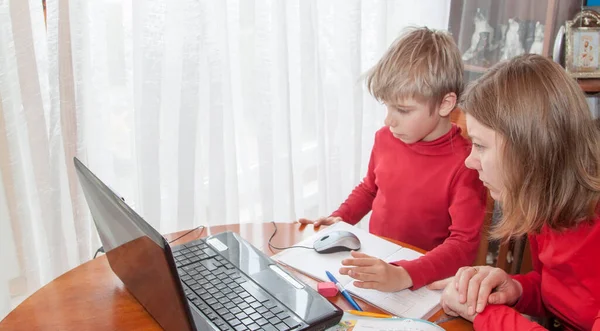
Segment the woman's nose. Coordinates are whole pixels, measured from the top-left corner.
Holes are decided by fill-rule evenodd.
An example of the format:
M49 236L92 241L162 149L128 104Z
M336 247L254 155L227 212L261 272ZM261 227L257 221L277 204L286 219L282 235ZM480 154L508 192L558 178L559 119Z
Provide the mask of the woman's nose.
M480 170L480 164L479 160L475 154L475 153L474 149L471 149L471 151L467 158L465 160L465 166L468 168L476 170Z

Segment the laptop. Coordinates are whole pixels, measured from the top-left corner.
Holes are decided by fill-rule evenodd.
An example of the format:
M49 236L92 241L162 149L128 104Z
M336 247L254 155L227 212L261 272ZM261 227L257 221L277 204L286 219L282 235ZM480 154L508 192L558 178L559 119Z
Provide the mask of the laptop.
M164 330L323 330L338 323L344 313L310 287L280 267L265 254L235 233L227 231L171 248L165 238L150 225L99 179L78 159L74 158L76 171L110 266L129 291Z

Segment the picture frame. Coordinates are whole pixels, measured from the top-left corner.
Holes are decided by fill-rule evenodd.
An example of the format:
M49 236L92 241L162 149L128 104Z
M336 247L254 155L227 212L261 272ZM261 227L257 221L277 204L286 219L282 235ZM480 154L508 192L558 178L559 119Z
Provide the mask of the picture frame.
M566 45L565 64L566 71L574 78L596 78L600 77L600 13L588 9L580 12L571 20L565 22L565 41Z

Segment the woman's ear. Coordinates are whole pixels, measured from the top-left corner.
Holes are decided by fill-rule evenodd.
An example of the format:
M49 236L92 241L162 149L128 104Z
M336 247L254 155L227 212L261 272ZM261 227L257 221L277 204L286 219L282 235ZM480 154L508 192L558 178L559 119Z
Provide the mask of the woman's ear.
M457 101L457 95L453 92L451 92L446 94L442 100L441 104L440 104L438 112L441 117L445 117L449 116L452 111L456 107Z

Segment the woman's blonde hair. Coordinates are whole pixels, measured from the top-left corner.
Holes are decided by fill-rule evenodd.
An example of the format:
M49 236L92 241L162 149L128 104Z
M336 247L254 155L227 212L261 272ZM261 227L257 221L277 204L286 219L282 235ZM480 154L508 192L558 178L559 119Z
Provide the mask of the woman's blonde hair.
M406 98L414 98L418 101L430 105L432 113L442 101L446 94L453 92L459 98L464 88L463 73L464 67L460 52L452 37L445 32L422 27L423 28L408 28L403 35L394 42L380 60L367 74L366 84L369 91L379 102L397 102Z
M500 161L505 189L502 195L503 220L492 231L492 237L505 239L530 233L538 233L544 225L557 231L573 227L580 222L593 219L600 195L600 130L592 117L584 95L577 83L557 64L543 56L527 54L496 65L468 87L462 101L462 109L479 122L503 136Z

